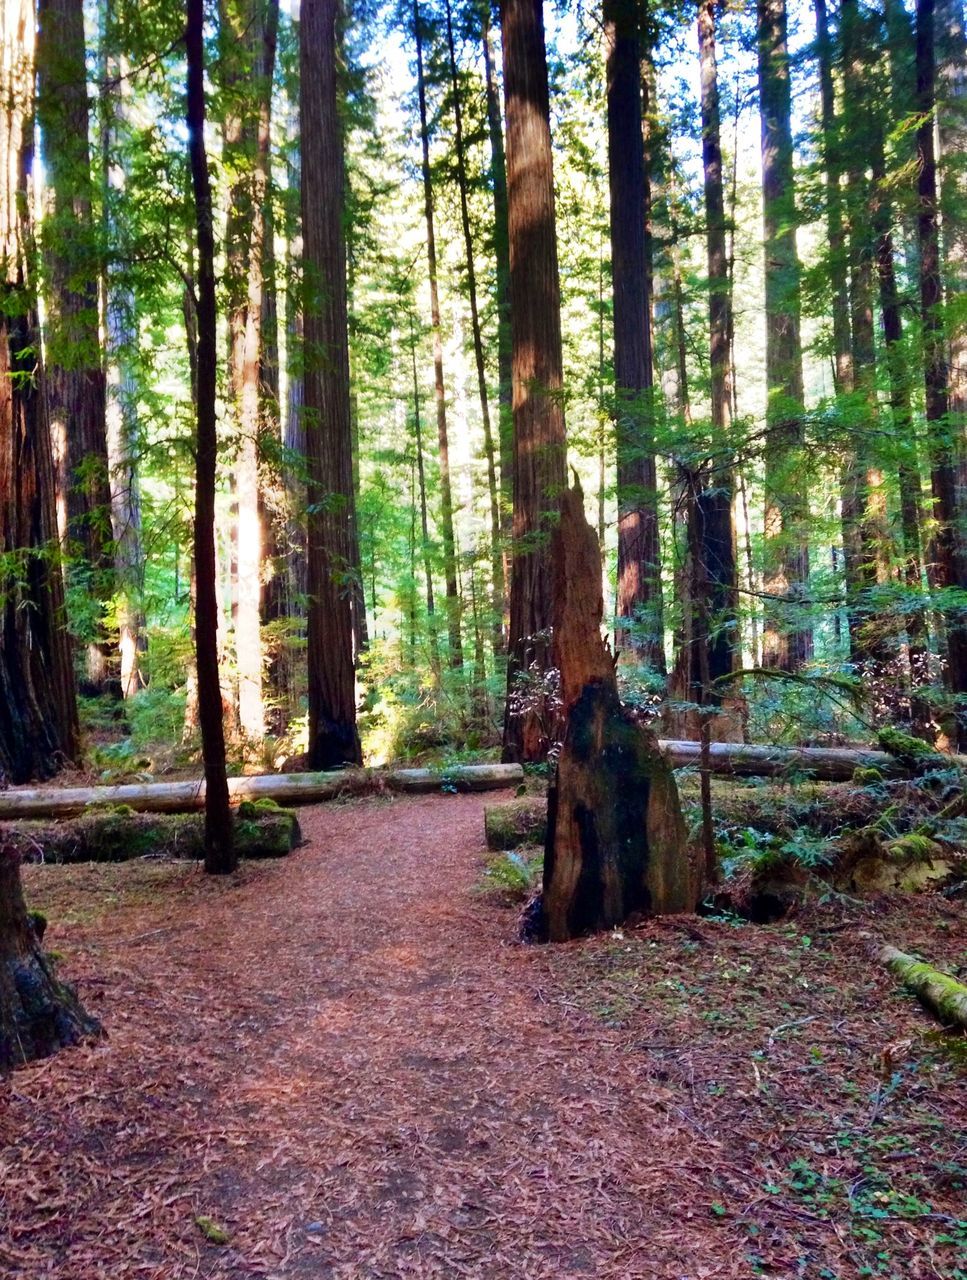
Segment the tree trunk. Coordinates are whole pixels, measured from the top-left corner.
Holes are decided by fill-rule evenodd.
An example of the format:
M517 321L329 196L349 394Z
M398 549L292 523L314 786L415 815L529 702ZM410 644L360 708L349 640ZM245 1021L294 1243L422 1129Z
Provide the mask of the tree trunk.
M422 423L422 415L416 354L416 338L412 313L410 319L410 341L413 389L413 410L415 465L418 477L420 517L422 544L422 556L427 614L427 627L429 638L431 671L435 680L439 682L441 671L439 641L436 624L432 558L429 530Z
M791 118L791 96L785 0L757 0L765 270L767 429L765 467L765 591L775 599L767 613L764 640L764 664L793 672L811 657L812 637L808 623L803 620L801 601L807 589L809 569L807 537L808 504L805 493L802 448L804 437L804 401L800 323L800 268L795 235L796 219ZM780 613L776 601L787 601Z
M936 585L941 590L967 588L967 557L964 553L958 499L957 450L949 429L950 402L944 337L934 130L935 112L934 0L917 0L916 38L918 127L916 136L919 162L918 193L918 237L920 249L920 295L924 358L925 403L934 518L936 523L932 552ZM944 608L947 648L947 679L955 698L967 693L967 620L964 609L948 604ZM967 711L961 708L955 713L956 739L959 747L967 747Z
M561 680L561 696L567 727L549 796L543 896L544 935L553 942L616 926L634 913L659 914L694 910L700 895L699 880L689 860L685 827L673 774L655 739L619 701L613 657L601 637L603 608L600 554L595 533L585 518L582 490L577 485L565 495L560 525L553 537L553 649Z
M262 421L261 377L263 356L262 315L267 248L266 207L269 186L271 101L278 21L278 0L220 0L220 80L224 104L223 153L228 172L232 175L226 233L225 283L227 292L229 395L239 452L235 466L237 590L234 633L238 689L239 727L248 751L259 752L265 731L262 684L261 601L264 551L259 472L259 443Z
M501 11L505 95L513 371L514 454L513 459L514 513L507 700L502 757L511 762L544 760L555 730L556 711L544 685L551 665L549 636L552 608L549 538L557 520L566 480L560 300L546 57L541 0L503 0Z
M236 862L227 782L217 639L218 613L215 535L215 485L218 447L216 414L217 374L217 320L214 267L214 241L211 188L204 134L206 109L204 82L204 0L187 0L186 50L188 70L186 116L197 244L197 338L196 469L194 555L196 583L195 644L199 717L206 786L205 871L221 875L235 870Z
M0 845L0 1075L30 1061L48 1056L87 1037L100 1034L100 1025L81 1006L73 989L56 978L51 964L41 948L44 920L28 913L21 884L19 854L4 840Z
M500 506L497 476L497 461L491 421L483 341L478 305L477 287L468 193L468 183L463 126L461 92L455 48L450 0L446 0L446 27L455 127L455 156L467 274L467 290L487 467L491 531L491 555L494 623L493 644L495 655L503 650L503 614L505 589L501 534Z
M29 0L9 0L0 9L0 99L7 105L0 118L0 473L0 776L8 783L49 776L80 757L79 728L55 517L55 484L35 290L31 276L33 249L29 212L33 206L29 177L33 161L33 74L34 14Z
M413 0L413 26L417 57L417 76L427 248L434 368L434 391L437 422L441 499L441 529L446 597L450 667L458 669L463 666L461 605L457 582L457 556L454 529L443 357L442 330L440 309L427 108L423 48L423 25L418 0Z
M114 544L114 567L117 597L119 670L122 698L132 698L141 687L140 662L147 643L143 603L145 563L142 536L141 494L138 461L140 449L137 408L138 389L133 358L138 342L136 299L115 263L103 262L104 350L106 373L106 430L111 496L111 521ZM101 37L102 44L101 135L105 233L112 247L121 244L120 204L124 198L125 176L117 152L127 119L128 88L125 61L116 59L111 54L115 33L110 2L105 7Z
M604 0L603 12L607 47L607 109L614 329L615 415L618 515L618 580L616 646L659 673L665 672L656 466L654 454L654 407L650 280L646 255L645 234L648 209L644 150L641 75L642 47L642 14L639 0Z
M100 345L98 295L98 238L92 211L93 195L85 57L86 50L82 0L38 0L37 69L37 112L43 143L45 176L50 193L49 212L43 223L42 244L46 278L45 346L48 412L65 504L69 578L98 602L99 614L86 641L86 681L94 692L103 691L109 675L110 647L102 614L113 594L111 503L106 430L106 383Z
M353 526L355 522L350 411L345 229L345 166L337 62L338 0L305 0L300 25L302 187L301 192L304 247L304 362L309 514L308 583L309 767L324 768L362 761L356 722L352 592L346 587L352 573Z
M506 161L500 104L491 43L490 0L485 0L483 11L482 43L484 60L488 129L491 147L491 176L494 205L493 244L496 266L496 289L501 506L501 526L505 597L503 608L505 629L509 618L507 593L509 589L513 509L513 465L512 356L510 313L510 265Z

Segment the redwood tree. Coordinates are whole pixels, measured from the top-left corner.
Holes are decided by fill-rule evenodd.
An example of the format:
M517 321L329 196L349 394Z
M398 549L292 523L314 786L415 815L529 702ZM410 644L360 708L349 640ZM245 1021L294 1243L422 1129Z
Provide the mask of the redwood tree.
M0 90L5 107L0 123L0 478L0 774L7 783L47 777L79 757L79 731L54 505L55 481L39 332L30 209L33 205L29 179L33 156L33 9L28 0L10 0L0 8L0 33L3 41Z
M217 640L218 614L215 532L215 484L217 457L216 385L217 381L217 320L214 267L214 240L211 188L204 134L206 110L204 82L204 0L187 0L186 52L188 68L186 118L196 228L197 268L196 479L194 533L195 595L195 653L197 676L198 717L201 730L206 792L205 870L216 875L231 872L237 866L227 783Z
M543 686L551 661L552 598L550 536L556 524L566 480L566 460L559 283L547 71L541 0L503 0L501 11L505 97L513 396L513 555L511 580L507 710L504 724L503 759L510 761L538 761L547 754L550 728Z
M617 644L657 671L665 672L662 619L658 503L653 436L653 365L650 320L650 274L646 257L647 194L642 111L642 8L640 0L604 0L604 18L607 47L607 109L614 327L615 419L617 454L618 546Z
M765 537L767 603L763 658L767 666L796 670L811 656L811 630L801 619L800 610L808 579L809 561L806 534L808 503L801 463L804 434L804 401L800 315L800 266L796 243L796 218L786 0L757 0L759 92L761 125L762 189L765 271L766 350Z
M98 295L99 257L92 207L93 195L85 57L86 51L82 0L38 0L39 29L37 39L38 115L41 128L49 207L43 228L43 254L46 278L45 341L48 409L65 513L71 567L80 584L104 605L113 594L113 561L111 507L106 430L106 382L100 347ZM108 676L108 646L100 617L87 647L87 680L100 689Z
M348 348L346 254L344 226L345 166L337 69L339 0L304 0L300 25L301 108L300 118L304 312L304 418L308 472L308 645L309 739L307 761L311 768L323 768L362 762L356 723L352 590L354 502Z

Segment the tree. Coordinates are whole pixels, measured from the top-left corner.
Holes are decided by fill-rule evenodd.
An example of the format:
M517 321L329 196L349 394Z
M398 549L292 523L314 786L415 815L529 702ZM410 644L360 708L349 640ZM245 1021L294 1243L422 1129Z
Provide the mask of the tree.
M264 532L260 503L259 446L262 424L262 374L265 350L262 328L266 267L269 257L266 211L269 195L271 105L278 22L278 0L221 0L220 18L222 87L226 102L223 130L225 162L232 176L226 234L225 280L228 294L229 384L239 451L234 475L238 508L236 546L238 591L235 621L235 645L238 676L239 727L250 749L259 748L265 731L262 689L261 598Z
M71 577L88 589L98 608L86 648L86 677L93 689L102 690L108 675L109 648L102 613L113 592L111 504L106 431L106 384L99 334L98 282L100 273L99 246L94 218L82 0L38 0L37 74L38 80L37 112L42 135L46 178L50 191L50 208L41 233L46 273L45 341L48 409L65 511Z
M651 298L645 239L648 214L643 129L641 75L642 51L640 0L605 0L603 12L607 45L607 105L614 330L615 419L617 453L618 523L618 586L616 643L658 672L665 670L662 618L657 481L653 437L653 362L650 324Z
M566 480L560 302L546 55L541 0L502 0L501 13L505 95L514 435L513 463L514 509L507 702L502 757L508 761L536 761L545 757L549 744L547 720L541 715L542 685L551 665L549 632L552 608L550 542Z
M100 1025L81 1006L72 987L56 978L51 961L44 955L41 945L44 923L42 917L27 911L20 876L20 857L16 848L5 841L0 843L0 1076L24 1063L51 1055L58 1050L100 1033Z
M29 179L33 154L33 10L27 0L12 0L0 9L2 48L0 89L6 106L0 126L0 252L3 304L0 308L0 600L0 767L5 781L16 783L47 777L80 758L79 729L54 507L55 481L38 321L35 272L36 258L29 212L33 205Z
M195 655L197 675L198 707L206 787L205 820L205 871L214 874L227 874L235 869L236 859L227 781L217 638L218 614L215 538L215 483L218 447L216 410L217 372L217 321L214 264L215 257L211 187L204 133L206 110L204 79L204 0L187 0L186 48L187 58L186 124L196 227L197 271L196 474L194 530L195 600Z
M806 531L808 506L801 463L801 449L804 439L804 400L800 322L800 267L796 241L795 185L791 123L791 94L785 0L757 0L759 93L761 126L763 223L764 235L766 338L765 556L767 561L763 584L771 605L767 610L763 657L767 666L793 671L802 666L811 654L811 632L798 616L808 583L809 565Z
M934 144L935 96L934 0L918 0L916 11L916 55L918 126L916 136L918 156L918 218L920 306L923 337L925 404L935 530L932 549L936 587L949 592L967 589L967 557L964 550L957 476L958 449L949 426L950 395L942 310L943 299L939 229L936 152ZM958 700L967 694L967 618L962 607L948 600L944 611L947 647L947 677L951 691ZM967 707L958 704L955 716L957 745L967 747Z
M443 350L434 213L434 200L430 159L430 144L424 59L424 33L418 0L414 0L412 18L417 57L417 86L419 110L425 221L426 225L428 273L429 277L434 370L434 395L436 410L439 454L441 505L441 525L446 596L450 665L456 669L462 667L461 605L457 581L457 557L454 533L453 506L449 459L449 446L443 361Z
M345 236L343 226L345 195L345 166L337 76L338 0L305 0L300 25L301 108L300 112L304 314L304 415L308 472L308 586L309 766L317 769L362 762L356 724L352 599L354 500L350 409Z

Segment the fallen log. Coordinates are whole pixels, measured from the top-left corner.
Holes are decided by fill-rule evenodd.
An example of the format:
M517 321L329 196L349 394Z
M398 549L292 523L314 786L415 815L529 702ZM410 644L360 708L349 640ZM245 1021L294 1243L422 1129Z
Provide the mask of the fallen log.
M945 974L890 945L883 945L878 952L878 959L945 1025L967 1030L967 987Z
M19 852L24 863L38 861L54 864L122 862L144 857L156 857L180 860L201 860L205 851L205 821L202 813L174 814L137 813L129 807L87 811L78 816L49 822L23 822L0 832L0 839ZM243 802L234 812L234 842L239 857L253 859L286 857L302 839L296 814L263 800Z
M834 748L778 747L767 745L722 743L712 742L710 746L710 769L715 775L740 777L805 775L819 781L851 781L856 769L877 769L884 778L908 777L911 770L895 756L883 751L863 748ZM700 767L701 744L695 741L675 740L661 740L661 745L673 768ZM967 755L950 755L942 758L952 767L967 769Z
M525 776L519 764L458 765L444 770L408 768L394 770L352 769L322 773L270 774L228 778L230 798L236 802L247 799L271 799L280 804L295 805L387 790L414 793L491 790L519 785ZM68 816L80 813L90 806L127 806L139 812L175 813L204 808L205 784L200 778L185 781L123 784L108 786L58 788L54 787L9 789L0 793L0 819Z

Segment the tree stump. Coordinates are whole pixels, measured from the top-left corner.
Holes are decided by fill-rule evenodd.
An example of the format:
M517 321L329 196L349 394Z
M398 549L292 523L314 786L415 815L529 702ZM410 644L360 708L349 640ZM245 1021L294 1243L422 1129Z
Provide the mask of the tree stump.
M51 1054L63 1047L77 1043L84 1037L100 1034L100 1024L84 1011L71 987L56 978L40 944L41 929L27 911L21 883L19 855L4 843L0 848L0 1073Z
M559 941L618 925L634 913L657 914L695 910L700 894L700 877L690 857L676 783L655 735L640 725L619 698L613 657L601 635L603 608L601 560L596 535L585 519L581 487L577 484L564 495L561 519L553 540L553 656L559 669L566 730L549 796L543 891L544 930L547 940Z

